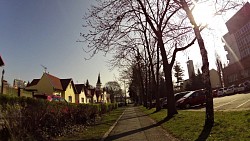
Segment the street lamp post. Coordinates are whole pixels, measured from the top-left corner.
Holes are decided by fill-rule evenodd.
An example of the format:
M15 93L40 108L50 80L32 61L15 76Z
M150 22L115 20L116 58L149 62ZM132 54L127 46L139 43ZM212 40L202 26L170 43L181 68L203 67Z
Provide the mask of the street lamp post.
M124 86L125 98L125 106L127 106L127 102L126 97L127 99L126 94L126 85L125 87L126 84L124 79Z

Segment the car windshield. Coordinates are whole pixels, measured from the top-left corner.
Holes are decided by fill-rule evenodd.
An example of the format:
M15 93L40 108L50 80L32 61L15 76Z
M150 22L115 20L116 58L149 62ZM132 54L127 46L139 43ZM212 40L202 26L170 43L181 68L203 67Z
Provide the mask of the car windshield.
M52 101L62 102L65 102L65 99L61 97L54 97L53 96Z
M175 96L178 95L184 95L188 93L189 93L189 91L185 91L185 92L176 93Z
M196 91L192 91L188 93L184 96L183 97L187 98L188 97L194 93Z

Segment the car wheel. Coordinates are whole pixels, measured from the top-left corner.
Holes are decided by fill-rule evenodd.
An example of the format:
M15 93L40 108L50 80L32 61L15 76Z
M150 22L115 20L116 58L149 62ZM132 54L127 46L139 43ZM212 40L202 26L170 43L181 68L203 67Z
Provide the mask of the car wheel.
M190 104L186 104L185 107L187 109L191 108L190 107Z

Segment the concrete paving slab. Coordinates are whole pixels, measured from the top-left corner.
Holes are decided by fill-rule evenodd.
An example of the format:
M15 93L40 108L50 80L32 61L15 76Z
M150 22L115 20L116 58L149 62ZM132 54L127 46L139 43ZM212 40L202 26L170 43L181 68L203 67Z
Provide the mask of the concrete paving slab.
M139 107L127 107L124 112L123 114L116 124L111 132L109 133L108 137L103 140L108 141L132 141L130 140L137 141L174 141L179 140L173 137L164 130L160 125L156 123L149 117L144 113L140 111Z

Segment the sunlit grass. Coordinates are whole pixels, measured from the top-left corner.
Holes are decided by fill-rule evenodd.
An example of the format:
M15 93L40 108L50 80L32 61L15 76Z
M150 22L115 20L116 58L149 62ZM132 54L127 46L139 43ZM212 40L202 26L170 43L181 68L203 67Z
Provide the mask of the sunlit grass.
M208 140L250 140L250 112L249 110L247 111L232 111L228 112L216 111L215 114L215 123L207 139ZM192 141L198 139L203 129L205 118L205 112L199 111L190 111L180 110L178 115L175 116L169 120L163 123L161 126L174 136L182 140L188 141ZM148 114L150 114L150 117L154 119L157 123L165 118L167 114L167 110L162 110L156 113L152 113L156 110L154 109L148 110L144 108L141 109Z

